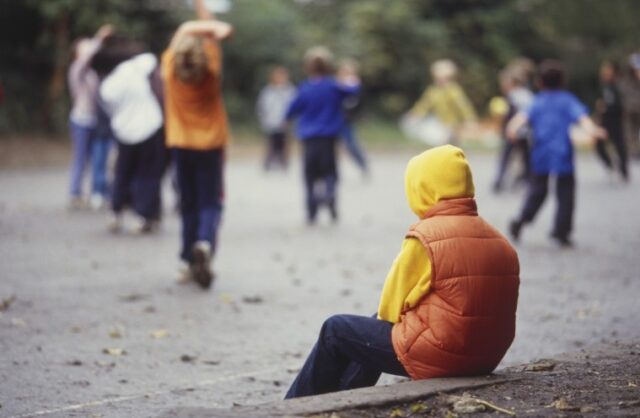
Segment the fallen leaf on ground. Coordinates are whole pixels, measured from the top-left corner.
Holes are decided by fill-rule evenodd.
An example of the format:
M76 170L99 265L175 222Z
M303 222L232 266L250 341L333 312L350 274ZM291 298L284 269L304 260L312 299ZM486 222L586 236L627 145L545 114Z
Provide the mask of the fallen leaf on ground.
M192 363L198 358L195 355L183 354L180 358L181 361L187 363Z
M103 351L104 354L107 354L113 356L119 356L126 355L127 353L124 349L120 348L104 348Z
M148 295L144 295L139 293L131 293L127 294L119 295L119 299L124 302L135 302L146 299Z
M389 414L389 418L396 418L403 417L405 416L404 412L400 409L399 408L395 408L391 410Z
M83 364L83 362L79 360L75 359L67 362L67 365L74 366L82 366Z
M123 337L123 336L122 332L118 329L116 328L112 328L109 332L108 334L110 338L115 339L119 339Z
M485 400L472 397L466 393L461 396L450 395L447 399L447 403L452 404L454 412L465 414L485 411L487 408L512 416L516 416L515 412L498 406Z
M423 412L427 410L428 410L428 406L422 403L413 403L409 408L411 414L415 414Z
M564 398L559 398L548 405L548 407L552 407L559 410L566 411L579 411L580 409L579 407L570 405L566 399Z
M551 371L555 368L556 364L556 363L550 360L542 359L537 361L536 361L527 365L525 369L525 371L539 372L542 371Z
M11 295L3 299L0 302L0 311L6 311L13 303L16 299L15 295Z
M242 302L249 304L258 304L263 303L263 299L261 296L257 295L255 296L243 296L242 298Z
M163 329L157 329L159 330L155 330L150 333L150 336L155 339L158 339L166 337L170 334L169 333L167 330Z

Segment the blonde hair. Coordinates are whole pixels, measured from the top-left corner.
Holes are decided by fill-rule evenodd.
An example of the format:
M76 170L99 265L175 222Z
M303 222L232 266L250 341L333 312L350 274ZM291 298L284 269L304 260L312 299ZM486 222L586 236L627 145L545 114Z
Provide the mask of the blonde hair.
M456 64L452 61L448 59L441 59L434 62L431 66L431 73L434 80L451 81L455 79L457 75L457 68Z
M205 52L202 38L190 35L185 35L180 39L175 48L175 55L174 68L177 78L181 81L188 84L197 84L203 81L208 74L208 58Z

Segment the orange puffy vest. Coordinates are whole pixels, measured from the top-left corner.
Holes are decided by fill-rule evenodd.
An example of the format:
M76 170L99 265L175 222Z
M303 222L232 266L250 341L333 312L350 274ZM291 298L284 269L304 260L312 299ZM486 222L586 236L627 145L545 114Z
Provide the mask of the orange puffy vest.
M433 206L421 221L411 227L406 237L418 238L426 249L432 265L432 276L430 290L417 306L403 313L392 329L392 340L395 352L409 375L415 380L433 377L488 374L496 368L514 339L519 280L519 264L516 252L504 236L478 216L475 201L472 197L442 201Z

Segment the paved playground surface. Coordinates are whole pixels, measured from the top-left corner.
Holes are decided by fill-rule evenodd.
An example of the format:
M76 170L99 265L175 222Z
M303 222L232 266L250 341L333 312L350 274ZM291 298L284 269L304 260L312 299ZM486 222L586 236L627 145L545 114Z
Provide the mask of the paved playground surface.
M64 166L1 168L0 173L0 298L7 303L0 304L0 417L139 417L158 416L169 408L190 407L225 408L238 404L253 404L281 399L311 346L324 319L333 313L373 314L383 282L409 225L416 220L404 201L403 172L411 151L373 153L373 175L366 183L348 160L341 161L340 224L331 227L327 213L314 228L304 226L302 187L297 164L286 173L262 173L257 153L231 153L228 163L226 208L215 267L218 278L209 292L175 282L180 223L171 209L173 199L167 185L165 218L161 230L152 236L112 235L106 232L106 212L66 210L67 171ZM608 179L592 154L579 156L575 250L560 250L547 239L555 202L550 199L532 228L525 229L518 249L521 260L521 287L516 341L502 363L507 366L578 349L594 343L640 338L637 302L640 291L640 172L636 163L630 186ZM481 215L502 230L521 205L522 190L494 196L490 191L496 157L488 152L469 152Z

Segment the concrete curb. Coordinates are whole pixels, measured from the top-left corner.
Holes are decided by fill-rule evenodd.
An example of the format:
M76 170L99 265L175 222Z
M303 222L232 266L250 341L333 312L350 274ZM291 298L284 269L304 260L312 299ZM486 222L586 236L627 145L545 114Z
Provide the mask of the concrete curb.
M362 407L380 406L392 403L399 403L408 402L439 393L462 389L469 389L512 382L521 378L497 374L483 377L442 378L417 381L411 381L385 386L379 386L307 397L252 406L243 406L225 410L221 409L201 408L173 408L158 418L240 418L295 417Z

